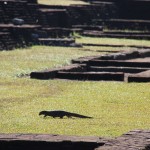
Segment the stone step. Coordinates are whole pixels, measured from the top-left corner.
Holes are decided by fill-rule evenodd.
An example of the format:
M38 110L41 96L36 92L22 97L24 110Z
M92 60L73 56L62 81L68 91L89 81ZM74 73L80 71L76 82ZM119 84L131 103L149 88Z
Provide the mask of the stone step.
M8 35L2 36L4 37L0 39L0 40L4 42L5 48L5 49L10 50L8 49L12 49L16 47L21 47L32 42L31 35L32 35L32 31L36 29L38 29L41 27L38 25L21 25L21 26L10 24L0 24L0 31L4 32L2 33L8 32Z
M84 46L94 46L107 47L128 47L140 49L150 49L150 46L145 46L131 45L123 45L115 44L117 45L113 44L98 44L86 43L81 44Z
M44 8L40 8L39 11L45 13L63 13L67 11L66 9L56 9Z
M150 66L149 68L145 68L133 67L106 67L108 66L104 67L90 66L88 67L88 71L95 72L116 72L131 73L139 73L145 71L150 70Z
M114 5L106 4L103 3L102 5L93 5L95 4L89 5L72 5L67 9L69 14L70 14L71 17L70 18L71 23L75 25L82 24L91 24L92 19L101 18L105 18L103 19L110 17L110 16L114 16L114 14L116 14L115 10ZM109 11L112 10L113 10L114 8L114 11Z
M38 38L38 43L42 44L42 45L57 46L68 46L75 43L75 39L68 39L64 38L66 39L58 38Z
M122 73L110 72L112 73L108 72L67 72L59 71L56 76L56 78L61 79L79 80L85 80L100 81L104 80L107 81L124 81L124 74Z
M26 149L31 150L35 149L38 150L42 149L45 150L51 149L52 150L61 150L59 149L66 150L83 150L81 149L88 150L94 150L98 147L103 146L108 140L105 138L96 137L92 136L69 136L63 135L37 134L0 134L0 136L1 150L12 150L17 149L15 150Z
M146 70L148 71L144 71L140 73L134 74L126 74L125 77L125 81L128 82L150 82L150 70Z
M139 20L131 19L133 20L129 19L106 19L104 20L100 19L98 20L93 20L93 24L94 23L98 25L102 25L104 28L113 29L125 29L140 30L149 30L150 28L150 20Z
M114 5L114 2L112 1L101 1L95 0L97 1L91 1L90 0L91 4L100 5Z
M56 38L61 37L68 37L72 35L73 35L73 30L68 28L53 27L46 27L48 28L44 27L43 26L42 31L45 31L49 37L55 38L58 37Z
M30 78L39 79L52 79L56 78L57 73L60 71L63 71L74 72L72 71L76 72L80 72L87 71L86 69L86 65L74 64L70 64L72 65L61 67L62 68L49 69L40 71L32 72L30 74Z
M67 12L66 9L51 9L45 8L43 9L39 9L39 22L40 24L54 27L63 27L68 26L67 16Z
M98 60L94 59L96 60L90 60L88 63L89 66L109 66L124 67L136 67L145 68L149 68L150 66L150 62L139 62L141 61L137 62L132 61L128 60L128 61L123 60L125 61L121 60Z
M84 36L95 37L100 37L115 38L119 38L134 39L145 39L149 40L150 38L150 33L144 33L146 34L142 33L123 33L123 32L121 33L117 32L119 33L115 32L117 33L110 32L106 32L94 31L85 31L81 34Z
M27 3L27 1L14 1L16 0L10 1L12 0L8 1L8 0L6 1L2 1L0 2L0 6L2 6L2 9L4 13L5 11L4 15L5 23L9 23L11 22L13 18L18 17L19 17L19 18L23 16L23 19L25 19L26 23L30 23L33 24L33 22L34 22L35 24L36 20L35 18L34 21L33 21L30 20L33 20L32 13L35 12L35 9L32 8L32 12L30 11L29 10ZM7 21L6 19L7 16Z
M37 4L38 0L24 0L27 1L29 3L33 4Z
M16 47L16 42L13 37L12 37L10 33L0 33L0 42L3 44L1 46L2 50L10 50Z
M134 35L150 35L150 31L135 31L131 30L133 31L128 30L130 31L120 30L109 30L107 31L103 31L104 33L109 34L118 34L129 35L127 34Z
M71 27L76 29L80 28L78 29L88 30L92 30L103 31L103 27L102 26L88 25L74 25Z

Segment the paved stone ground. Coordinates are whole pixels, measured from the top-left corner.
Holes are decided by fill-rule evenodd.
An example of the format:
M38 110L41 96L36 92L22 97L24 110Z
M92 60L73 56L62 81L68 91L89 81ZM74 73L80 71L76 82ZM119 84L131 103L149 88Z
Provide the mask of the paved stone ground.
M95 150L150 150L150 130L133 130L135 131L130 131L130 132L123 135L122 136L115 139L109 141L103 146Z
M113 139L109 139L91 136L85 137L87 136L68 136L60 135L40 134L0 134L0 149L3 150L12 150L17 148L17 150L21 150L28 149L28 150L36 148L36 150L40 150L42 148L43 150L47 150L49 149L54 150L58 150L62 149L67 150L73 150L78 149L78 150L82 149L87 150L150 150L150 130L135 130L127 133L117 138Z

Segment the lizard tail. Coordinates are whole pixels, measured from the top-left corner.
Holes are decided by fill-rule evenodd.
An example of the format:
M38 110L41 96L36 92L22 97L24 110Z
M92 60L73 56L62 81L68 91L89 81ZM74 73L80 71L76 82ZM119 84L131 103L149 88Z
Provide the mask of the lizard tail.
M94 117L92 117L86 116L74 113L72 113L70 114L74 117L83 118L89 118L90 119Z

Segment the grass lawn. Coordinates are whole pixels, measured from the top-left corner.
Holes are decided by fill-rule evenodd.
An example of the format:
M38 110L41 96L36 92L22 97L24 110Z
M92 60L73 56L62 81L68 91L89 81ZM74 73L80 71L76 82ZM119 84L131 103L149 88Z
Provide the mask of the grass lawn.
M75 4L80 4L84 5L85 4L89 4L85 2L84 2L81 0L82 1L78 0L38 0L38 3L42 4L51 5L66 5L64 6Z
M88 47L80 48L68 48L40 46L35 46L25 49L18 49L11 51L0 51L0 115L1 116L0 129L1 133L47 133L54 134L77 135L92 135L109 137L115 137L134 129L149 129L150 119L149 121L150 111L150 83L133 83L109 82L72 81L66 80L37 80L26 77L20 78L21 74L27 74L33 71L56 67L69 64L71 59L83 56L88 56L100 54L104 53L98 52L94 49ZM43 110L59 110L64 110L81 114L94 117L94 119L72 119L68 118L60 119L54 119L50 117L44 118L38 115L39 112ZM105 43L110 43L111 40L122 43L124 40L114 39L105 39ZM96 39L95 38L90 38L90 42L94 43ZM89 38L80 38L80 42ZM138 40L133 42L138 45L139 44ZM128 40L128 44L132 41ZM144 42L148 44L147 41L142 41ZM100 41L104 39L97 39ZM90 51L85 50L89 48ZM103 49L100 46L99 49Z
M141 40L127 39L107 38L101 38L85 37L84 38L82 37L80 38L79 39L78 37L77 42L81 43L96 44L102 44L117 45L124 45L128 47L129 46L150 46L150 44L149 40Z

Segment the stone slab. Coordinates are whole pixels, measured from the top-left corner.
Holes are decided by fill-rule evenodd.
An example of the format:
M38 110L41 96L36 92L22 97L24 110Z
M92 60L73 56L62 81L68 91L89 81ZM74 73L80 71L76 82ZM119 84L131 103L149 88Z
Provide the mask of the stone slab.
M139 73L145 71L150 70L150 68L145 68L131 67L101 67L89 66L88 69L88 71L103 72L116 72L131 73Z
M75 149L81 150L83 149L88 150L92 150L96 148L97 147L104 145L104 141L106 141L105 139L101 139L98 137L91 136L87 137L71 136L59 135L41 134L0 134L0 149L3 150L27 150L25 149L31 150L35 149L38 150L42 150L40 149L47 150L77 150Z
M133 74L125 74L125 81L128 82L150 82L150 70L142 72L141 73Z
M1 133L0 136L0 149L3 150L27 150L25 149L31 150L35 148L37 149L35 150L42 150L40 149L46 150L50 150L48 149L55 150L83 150L133 150L149 150L150 148L150 130L133 130L119 137L113 138L105 138L93 136L70 136L64 135L44 134L20 134L22 133L16 134L7 134Z
M61 68L49 69L36 72L31 72L30 74L30 78L39 79L54 79L56 76L59 70L60 71L69 71L67 72L75 71L79 71L77 72L82 71L86 71L87 69L86 70L86 65L74 64L71 65L62 67Z
M118 66L123 67L134 67L149 68L150 66L150 62L135 62L131 61L130 63L130 61L116 60L98 60L94 59L96 60L91 60L89 61L89 65L96 66L116 66L120 67Z
M110 141L103 146L96 149L97 150L149 150L150 148L150 131L148 130L143 130L145 131L139 130L134 130L132 131L131 131L123 135L122 136Z
M124 81L124 73L118 72L119 73L115 72L66 72L61 71L57 72L56 78L63 79L79 80L99 81Z

